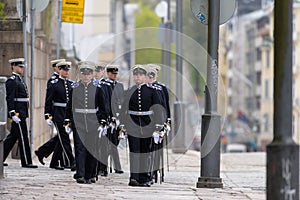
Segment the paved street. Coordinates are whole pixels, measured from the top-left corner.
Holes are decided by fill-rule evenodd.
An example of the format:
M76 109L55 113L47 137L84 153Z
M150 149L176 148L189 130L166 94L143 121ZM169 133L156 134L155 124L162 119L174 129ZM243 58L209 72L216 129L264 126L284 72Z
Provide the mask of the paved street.
M117 174L113 173L106 177L99 177L99 180L94 184L77 184L72 177L74 173L69 170L65 170L61 171L48 168L46 165L50 163L48 158L45 166L41 166L35 157L34 160L35 164L39 164L39 169L31 169L21 168L18 160L8 159L6 162L10 165L4 168L5 179L0 180L0 199L150 199L161 200L170 199L175 200L179 199L198 200L212 200L216 199L225 200L234 199L243 200L250 199L257 200L266 199L265 194L265 161L266 157L265 153L249 153L223 154L221 157L221 177L224 185L224 189L210 189L196 188L196 183L200 174L200 153L191 150L184 154L175 154L170 151L169 158L170 164L168 173L165 165L165 182L161 184L157 183L148 188L142 187L132 187L128 186L128 163L127 163L124 148L120 152L122 160L123 169L125 170L125 174Z

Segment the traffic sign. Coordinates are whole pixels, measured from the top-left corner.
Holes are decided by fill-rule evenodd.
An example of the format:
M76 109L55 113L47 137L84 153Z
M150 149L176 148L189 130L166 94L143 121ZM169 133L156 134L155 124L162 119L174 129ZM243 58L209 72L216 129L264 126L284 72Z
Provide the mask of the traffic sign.
M62 22L77 23L83 23L84 9L84 0L63 0L62 5Z
M33 3L33 7L35 7L36 11L37 12L41 12L48 6L49 2L49 0L41 0L43 1L38 0L34 0Z
M202 23L206 25L208 24L208 10L209 0L190 0L190 7L195 17ZM222 24L226 22L233 16L236 6L236 0L220 0L220 17L219 24Z

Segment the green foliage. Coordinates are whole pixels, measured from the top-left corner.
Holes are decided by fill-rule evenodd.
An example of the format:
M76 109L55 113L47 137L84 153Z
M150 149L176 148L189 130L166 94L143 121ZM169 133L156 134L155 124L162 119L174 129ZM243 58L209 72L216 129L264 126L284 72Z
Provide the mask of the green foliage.
M136 13L135 20L136 18L136 28L154 27L158 27L160 20L153 10L155 10L149 4L145 4L141 1L139 2L140 6L140 12ZM159 63L161 60L161 51L158 49L141 49L136 51L136 63L142 64L149 63ZM136 44L138 44L138 46L143 46L142 44L146 37L147 39L147 43L155 44L159 43L156 35L154 36L150 33L144 32L146 33L142 35L140 34L136 35Z
M0 3L0 19L5 19L5 15L4 11L5 5L4 3Z
M183 33L187 35L195 40L205 49L207 49L207 26L200 23L195 17L192 12L190 8L190 0L183 0ZM195 91L198 95L202 96L204 91L205 81L206 77L201 77L204 75L199 74L200 69L197 70L193 67L191 65L190 70L190 76L191 80L190 80L193 86ZM206 67L206 60L202 60L204 61L198 64L198 66ZM200 56L196 54L195 54L194 56Z
M183 25L182 29L184 34L190 37L195 40L200 44L206 49L207 43L207 26L203 25L196 19L191 11L190 6L190 0L183 0L183 6L182 10L183 16L182 15ZM161 20L154 12L155 6L161 1L147 0L132 0L131 3L136 3L140 5L140 12L136 14L135 18L136 20L136 28L151 27L158 27ZM136 63L142 64L147 63L161 63L161 49L142 49L136 51ZM203 77L197 72L200 71L195 69L191 66L188 71L189 71L191 80L190 80L194 87L196 93L202 96L203 94L205 82ZM136 35L136 44L142 44L143 40L147 39L147 43L157 44L158 42L157 35L152 35L146 32L142 35ZM176 58L176 54L171 54L172 64ZM205 60L197 66L203 67L207 64ZM175 44L171 44L172 52L175 52L176 46ZM175 17L174 15L172 21L175 26ZM195 54L196 57L200 55ZM173 15L177 14L175 12ZM182 50L185 51L185 49Z

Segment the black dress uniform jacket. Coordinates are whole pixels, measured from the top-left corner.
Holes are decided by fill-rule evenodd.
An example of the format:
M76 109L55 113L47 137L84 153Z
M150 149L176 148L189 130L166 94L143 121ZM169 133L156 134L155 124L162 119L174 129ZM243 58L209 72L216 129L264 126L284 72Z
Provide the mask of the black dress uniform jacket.
M67 79L58 78L51 81L51 85L47 88L45 106L45 118L47 119L49 115L53 116L53 120L54 122L63 123L65 115L66 104L69 100L69 98L71 87L72 81ZM57 106L54 104L58 103ZM65 106L61 106L64 104Z
M7 107L9 114L10 118L11 116L11 112L14 111L15 113L19 113L19 118L24 119L28 117L28 101L18 101L18 99L28 98L28 94L27 87L19 74L13 73L11 77L6 81L6 95Z
M137 132L136 128L143 130L137 134L148 134L150 137L155 129L155 124L163 124L164 120L162 117L162 110L163 112L162 106L164 103L159 93L158 89L150 85L144 84L139 86L136 85L128 89L125 94L125 100L122 107L122 111L123 115L122 119L125 123L128 134ZM142 112L149 111L154 113L147 115L130 114L129 111Z
M169 93L167 87L163 84L159 82L155 81L153 84L153 86L158 86L160 87L163 94L164 105L166 114L166 117L170 119L171 117L170 109L169 98Z

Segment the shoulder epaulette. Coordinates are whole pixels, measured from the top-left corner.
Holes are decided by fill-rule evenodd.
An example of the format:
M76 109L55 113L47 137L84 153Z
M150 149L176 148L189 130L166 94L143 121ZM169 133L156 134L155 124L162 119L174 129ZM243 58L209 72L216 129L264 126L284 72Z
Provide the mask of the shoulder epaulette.
M158 85L165 86L165 84L160 82L157 82Z
M50 83L54 84L58 82L58 79L55 79L50 82Z
M161 86L160 88L157 84L156 86L154 85L147 84L147 87L152 88L150 89L161 90Z
M53 74L50 78L51 80L56 79L56 76L54 75Z
M113 83L113 81L109 79L105 79L105 82L112 83Z
M93 85L97 86L97 84L98 86L100 81L96 79L94 79L92 80L93 84Z
M73 82L71 85L72 88L75 88L79 86L79 82Z
M99 81L100 86L102 84L110 86L112 85L108 82L104 81Z
M102 87L100 83L101 82L97 80L93 80L92 84L96 87Z
M16 77L14 74L10 76L9 79L10 79L14 80Z

